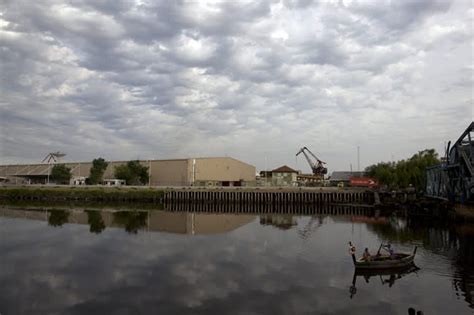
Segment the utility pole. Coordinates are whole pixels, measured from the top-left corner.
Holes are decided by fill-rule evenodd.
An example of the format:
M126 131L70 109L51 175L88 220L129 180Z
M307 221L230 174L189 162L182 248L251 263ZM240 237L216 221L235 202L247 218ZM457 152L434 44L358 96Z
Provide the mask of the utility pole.
M47 182L48 186L50 182L50 180L49 182L50 174L50 165L52 164L48 163L48 167Z
M267 165L267 153L265 150L264 154L265 166L265 173L264 171L265 177L265 186L269 185L268 184L268 180L267 176L268 178Z
M151 187L151 160L147 161L149 162L148 172L149 178L148 182L148 186Z
M357 146L357 170L359 173L360 169L360 148L361 147Z

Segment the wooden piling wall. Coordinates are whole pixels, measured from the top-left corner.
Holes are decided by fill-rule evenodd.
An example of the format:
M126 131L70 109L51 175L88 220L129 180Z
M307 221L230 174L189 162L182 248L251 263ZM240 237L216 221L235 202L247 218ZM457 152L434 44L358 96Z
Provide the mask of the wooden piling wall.
M164 203L175 202L210 203L223 204L259 204L282 205L305 205L312 204L316 205L333 204L374 205L374 193L370 191L274 191L236 190L171 190L164 193Z

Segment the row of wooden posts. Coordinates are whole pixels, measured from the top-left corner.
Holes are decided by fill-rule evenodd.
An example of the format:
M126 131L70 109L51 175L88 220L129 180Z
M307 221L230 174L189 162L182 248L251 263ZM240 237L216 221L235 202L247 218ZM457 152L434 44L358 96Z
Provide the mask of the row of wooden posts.
M244 191L228 190L216 191L206 190L202 191L196 190L176 190L166 192L164 196L165 203L174 201L197 202L206 203L210 202L225 203L246 203L269 204L357 204L372 205L374 202L374 193L369 191L333 191L329 192L311 191Z

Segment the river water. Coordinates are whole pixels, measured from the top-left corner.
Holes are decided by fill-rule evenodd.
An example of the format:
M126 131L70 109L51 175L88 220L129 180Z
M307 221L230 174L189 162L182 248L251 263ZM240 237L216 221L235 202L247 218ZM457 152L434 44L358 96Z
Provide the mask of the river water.
M423 219L361 215L336 215L318 214L309 216L281 214L210 214L186 212L148 211L129 211L39 210L13 209L5 206L0 208L0 314L235 314L407 314L410 307L425 314L474 314L474 225L451 224ZM411 251L418 245L415 261L417 268L394 274L355 275L347 244L349 240L356 244L359 255L365 246L375 253L381 242L390 242L398 251Z

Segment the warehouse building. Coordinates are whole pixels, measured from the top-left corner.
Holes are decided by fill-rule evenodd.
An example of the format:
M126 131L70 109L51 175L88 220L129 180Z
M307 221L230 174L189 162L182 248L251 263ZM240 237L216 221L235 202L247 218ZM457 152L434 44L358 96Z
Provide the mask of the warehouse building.
M140 160L139 163L149 168L149 186L251 186L255 185L255 167L251 165L230 157L206 157L202 158L175 159L165 160ZM0 177L4 177L9 183L18 184L44 184L48 183L52 165L50 164L27 164L23 165L0 165ZM83 183L83 179L88 177L92 166L92 162L80 162L76 163L60 163L71 169L73 177L71 183ZM103 176L104 180L110 180L115 178L114 173L116 167L127 163L127 161L109 161L108 166Z

